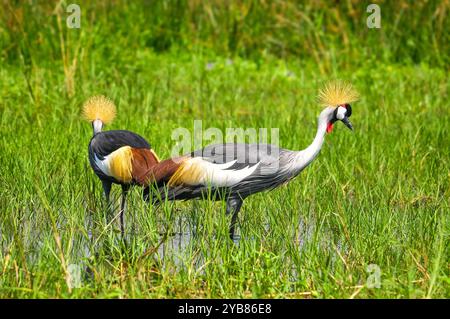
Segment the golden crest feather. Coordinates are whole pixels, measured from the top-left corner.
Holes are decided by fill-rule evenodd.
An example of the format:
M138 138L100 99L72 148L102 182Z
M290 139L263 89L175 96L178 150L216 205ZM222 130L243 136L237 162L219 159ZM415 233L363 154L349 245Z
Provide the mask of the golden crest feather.
M351 84L343 81L338 80L328 82L319 92L318 99L320 104L327 106L335 106L345 104L349 104L359 99L359 93L355 90Z
M90 98L84 103L83 108L83 116L86 120L90 122L94 121L98 119L102 121L104 124L108 124L112 122L116 114L116 107L111 100L104 96L100 95L101 96L94 96Z

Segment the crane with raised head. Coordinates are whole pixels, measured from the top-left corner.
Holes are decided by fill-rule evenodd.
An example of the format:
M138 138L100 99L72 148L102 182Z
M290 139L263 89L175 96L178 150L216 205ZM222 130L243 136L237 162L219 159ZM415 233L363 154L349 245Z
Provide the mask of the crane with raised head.
M152 201L159 202L166 200L181 200L209 198L226 200L226 213L232 216L228 235L233 239L238 215L244 200L250 195L263 191L270 190L288 182L295 177L311 163L318 155L322 147L326 133L330 133L337 121L343 122L349 129L354 130L348 118L352 115L352 109L350 104L358 99L358 94L349 83L335 81L327 84L319 93L319 101L325 107L319 115L316 135L311 144L303 150L295 151L280 148L274 145L260 144L240 144L232 143L211 145L187 155L162 161L150 167L143 178L143 182L148 185L152 184L156 185L158 192Z
M110 206L110 193L112 184L119 184L122 188L122 194L121 205L119 214L120 218L120 226L122 237L124 234L124 214L125 210L127 193L132 185L139 185L144 186L143 182L143 178L150 168L159 162L157 155L152 149L150 145L144 138L137 134L126 130L116 130L102 131L104 125L111 123L116 115L116 108L113 102L104 96L94 96L87 100L83 106L83 117L92 124L93 134L89 144L89 161L92 168L101 181L104 193L109 208Z

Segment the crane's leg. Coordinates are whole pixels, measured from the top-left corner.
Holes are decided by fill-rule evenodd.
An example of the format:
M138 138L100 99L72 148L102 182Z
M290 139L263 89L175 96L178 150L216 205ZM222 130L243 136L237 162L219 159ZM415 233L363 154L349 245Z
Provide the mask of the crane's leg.
M146 186L145 188L144 186L143 193L143 200L148 203L149 201L150 186Z
M110 197L110 193L112 184L111 182L102 180L102 184L105 198L107 202L108 206L109 205Z
M237 197L231 197L227 200L226 207L226 211L227 215L232 213L231 224L230 222L229 234L232 241L234 237L235 228L237 221L238 214L241 208L243 201L241 198Z
M124 237L124 215L126 204L126 198L129 188L129 186L127 185L122 185L122 198L121 202L120 219L120 226L122 237L123 239Z
M110 194L112 184L111 182L102 180L102 184L105 198L107 206L107 211L109 215L111 212Z

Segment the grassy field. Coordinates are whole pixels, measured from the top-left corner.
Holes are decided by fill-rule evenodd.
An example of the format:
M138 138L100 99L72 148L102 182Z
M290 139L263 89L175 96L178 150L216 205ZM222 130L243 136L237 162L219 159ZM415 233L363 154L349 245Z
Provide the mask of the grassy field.
M179 298L183 297L288 298L450 298L449 244L450 220L450 145L449 76L448 3L416 1L411 9L406 1L380 2L383 17L381 30L370 30L365 27L366 7L353 0L329 8L326 1L297 6L288 1L274 1L272 15L265 1L238 1L227 9L218 2L209 5L188 1L131 4L113 0L107 6L82 3L81 29L67 29L65 22L67 14L54 3L34 5L29 2L10 4L6 0L0 21L0 182L0 298ZM315 98L323 82L337 77L352 82L362 97L353 107L354 134L340 124L327 137L320 156L291 183L269 193L256 194L245 201L239 220L240 240L233 244L228 237L228 220L223 203L206 201L169 203L157 209L142 202L140 188L132 189L126 218L127 246L121 242L117 223L106 217L100 182L89 166L87 148L93 131L81 118L81 105L90 95L105 94L118 105L117 120L105 129L129 129L147 138L161 158L168 157L174 144L171 131L182 126L192 131L194 120L203 120L203 127L279 128L281 147L300 151L311 143L316 131L316 119L321 110ZM79 269L81 281L75 289L67 284L76 276ZM379 273L380 288L369 285ZM119 187L113 190L118 203Z

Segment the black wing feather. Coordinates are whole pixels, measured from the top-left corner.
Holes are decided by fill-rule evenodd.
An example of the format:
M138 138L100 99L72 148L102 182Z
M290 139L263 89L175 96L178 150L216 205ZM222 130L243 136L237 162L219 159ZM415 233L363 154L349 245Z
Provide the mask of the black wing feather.
M216 193L226 195L237 195L243 198L258 192L272 189L290 180L294 176L289 169L291 160L294 153L288 150L280 149L274 145L262 144L240 144L229 143L221 144L211 145L191 153L191 157L201 157L205 160L214 163L221 164L237 160L228 170L237 169L241 169L258 164L259 166L252 174L244 179L236 185L229 187L220 187L209 189L205 186L201 186L181 185L168 189L167 194L160 191L162 198L169 200L181 200L204 197L211 193ZM222 198L219 195L216 199Z
M144 138L137 134L126 130L113 130L109 131L101 132L93 136L90 143L90 148L101 160L107 155L124 146L130 146L134 148L143 148L150 149L150 145Z

